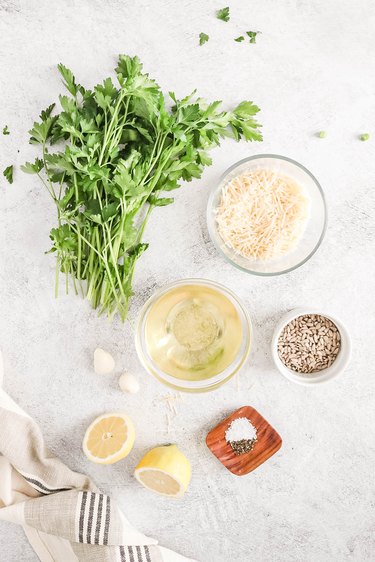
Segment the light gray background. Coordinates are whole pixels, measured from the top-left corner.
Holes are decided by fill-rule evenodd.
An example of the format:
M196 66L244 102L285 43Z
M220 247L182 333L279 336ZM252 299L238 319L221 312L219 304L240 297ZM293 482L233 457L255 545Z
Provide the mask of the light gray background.
M227 141L214 154L214 163L201 180L186 185L177 194L175 205L155 211L145 235L151 246L138 265L131 314L132 322L146 297L164 283L187 276L204 276L224 283L243 298L255 324L255 343L249 364L236 381L209 395L185 396L167 434L165 395L169 392L142 370L135 354L132 327L97 317L85 302L71 295L53 299L54 258L43 254L49 247L48 231L55 223L55 209L36 179L16 171L12 187L0 178L0 344L5 358L5 388L40 424L48 444L70 467L88 473L106 491L115 495L131 521L141 530L200 562L363 562L375 559L374 474L374 347L375 70L374 49L375 5L372 1L326 0L211 0L201 1L144 0L140 1L100 0L32 1L0 0L0 125L9 124L11 137L0 136L0 168L14 161L17 166L36 152L28 143L27 131L40 111L63 90L55 66L60 61L72 68L82 83L91 86L111 73L117 53L139 54L146 68L165 90L174 90L180 97L195 88L208 99L224 99L229 106L248 98L262 106L263 144L237 144ZM323 246L308 264L289 275L267 279L249 276L226 265L208 240L205 217L206 198L222 172L238 159L261 152L279 153L297 159L311 170L323 185L329 205L329 227ZM296 386L283 379L272 365L269 348L273 327L282 313L298 305L311 305L338 314L351 330L354 350L351 366L341 379L314 390ZM232 409L247 404L254 406L277 428L284 440L282 451L251 475L241 478L232 477L207 451L204 440L207 431ZM180 503L155 496L137 485L131 471L147 448L174 439L193 463L193 479L186 497ZM132 455L113 467L99 467L87 462L81 450L82 435L93 417L107 410L125 409L134 420L138 435ZM141 392L135 397L122 396L117 387L117 375L105 378L93 374L91 353L98 344L114 353L118 374L126 367L140 378ZM0 562L33 562L36 558L19 528L0 523ZM256 45L234 43L233 38L247 30L262 30ZM233 17L228 25L215 19L215 10L229 3ZM210 42L200 48L197 44L199 31L210 34ZM359 142L358 133L373 132L369 143ZM329 134L323 141L313 134L324 128Z

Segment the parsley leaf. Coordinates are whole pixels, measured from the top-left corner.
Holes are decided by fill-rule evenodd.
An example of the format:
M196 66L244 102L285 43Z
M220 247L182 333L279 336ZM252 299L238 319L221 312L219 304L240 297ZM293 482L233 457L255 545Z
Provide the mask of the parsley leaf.
M2 134L5 135L10 135L10 133L9 129L7 125L5 125L2 130Z
M179 188L182 182L200 178L205 168L212 163L209 152L220 144L221 138L230 137L238 141L242 138L248 141L261 140L260 127L254 117L260 109L250 101L244 101L231 111L223 111L220 101L207 102L193 93L179 100L172 91L168 96L173 102L172 108L157 83L145 73L139 58L121 55L115 70L118 84L108 78L89 90L78 84L72 72L62 65L58 67L68 94L59 97L60 111L52 104L42 112L30 131L30 142L39 146L40 156L33 162L26 162L22 168L23 172L38 175L57 207L57 224L50 226L51 251L56 255L57 272L63 274L67 291L71 279L75 291L80 291L98 311L112 317L116 314L125 320L133 291L132 287L136 262L149 246L142 239L152 209L173 204L173 199L166 194ZM54 288L57 295L59 275ZM11 174L13 167L9 167L7 175ZM60 140L57 149L51 148Z
M234 41L239 42L245 41L243 40L245 39L244 36L240 36L236 38L235 37Z
M4 176L11 185L13 182L13 171L14 167L12 164L4 169L3 174Z
M252 43L256 43L256 38L258 33L261 33L257 31L257 32L252 31L248 31L245 33L249 36L250 40L249 42Z
M78 87L75 81L75 79L72 72L66 67L62 64L60 64L62 63L58 64L58 69L63 79L63 82L68 91L74 96L76 96L78 92Z
M34 163L26 162L22 167L21 165L21 170L26 173L33 174L37 174L43 169L44 165L43 161L41 159L37 158L36 159Z
M230 19L230 12L229 7L224 7L226 8L219 9L216 13L216 17L221 20L225 22L228 22Z
M199 35L199 45L203 45L205 43L209 40L209 36L205 33L201 32Z

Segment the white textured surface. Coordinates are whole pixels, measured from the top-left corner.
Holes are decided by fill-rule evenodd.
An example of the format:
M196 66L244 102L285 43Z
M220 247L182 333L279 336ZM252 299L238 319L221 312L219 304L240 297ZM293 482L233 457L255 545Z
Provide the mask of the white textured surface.
M48 231L55 221L54 208L36 180L16 171L13 187L0 178L0 341L5 363L5 388L42 426L48 445L73 468L90 474L103 489L117 495L130 520L147 534L157 537L162 543L202 562L366 562L375 559L374 434L374 339L375 81L374 49L375 5L372 1L283 0L226 1L232 8L232 21L226 25L213 17L214 10L223 6L218 0L145 0L137 1L103 0L30 1L0 0L0 125L9 124L12 135L0 138L0 167L27 159L34 151L27 143L27 131L40 109L51 103L62 89L54 66L61 61L73 69L82 83L92 85L112 71L117 53L138 54L153 77L167 90L174 90L180 96L197 87L202 95L232 104L248 97L261 105L265 140L262 146L226 142L214 155L214 164L200 181L184 186L173 206L155 211L145 236L151 245L137 269L131 318L155 287L184 276L203 276L223 282L243 298L255 323L256 339L248 368L242 373L239 392L234 381L211 395L184 396L169 435L166 430L166 405L159 399L168 392L141 370L134 351L132 327L99 319L86 303L73 296L53 297L54 258L42 254L49 246ZM209 190L223 171L237 159L258 152L280 153L301 161L319 178L326 192L330 212L328 233L322 248L306 266L287 276L265 279L248 276L223 263L207 238L205 207ZM337 313L352 331L354 351L351 367L339 381L312 390L290 384L274 370L268 349L273 327L280 314L297 305L310 304ZM203 444L206 432L232 409L247 404L254 406L278 429L284 440L282 451L248 477L236 478L219 465ZM131 474L136 462L149 447L175 439L193 463L193 480L186 498L178 503L154 496L139 487ZM85 427L98 413L123 408L134 418L138 438L130 458L112 467L96 467L85 460L80 447ZM19 529L4 524L0 526L0 562L33 562L35 557ZM92 351L99 345L114 353L117 361L116 375L101 378L92 372ZM117 387L118 376L126 368L140 377L141 393L125 397ZM262 30L256 45L238 44L231 40L247 29ZM203 30L212 37L204 47L197 47L197 35ZM360 143L356 135L370 130L372 141ZM327 139L319 140L313 134L320 129L328 130ZM250 391L251 372L258 379Z

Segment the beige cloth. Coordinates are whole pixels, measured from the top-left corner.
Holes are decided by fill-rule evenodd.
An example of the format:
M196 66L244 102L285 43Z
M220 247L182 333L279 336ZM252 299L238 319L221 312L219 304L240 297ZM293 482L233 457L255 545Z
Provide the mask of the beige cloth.
M0 519L22 525L30 542L41 562L196 562L157 545L157 541L138 532L127 520L111 497L100 492L88 477L72 471L46 449L39 427L1 388L2 366L0 352Z

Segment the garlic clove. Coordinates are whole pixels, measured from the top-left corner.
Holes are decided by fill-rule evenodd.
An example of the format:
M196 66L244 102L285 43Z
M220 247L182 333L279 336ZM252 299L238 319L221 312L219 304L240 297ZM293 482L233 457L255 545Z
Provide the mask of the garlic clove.
M100 348L96 348L94 352L94 369L96 374L103 375L109 374L115 369L115 363L114 359L111 354Z
M126 393L134 394L138 392L140 388L139 382L138 381L135 376L130 373L126 372L119 377L119 385L121 390Z

